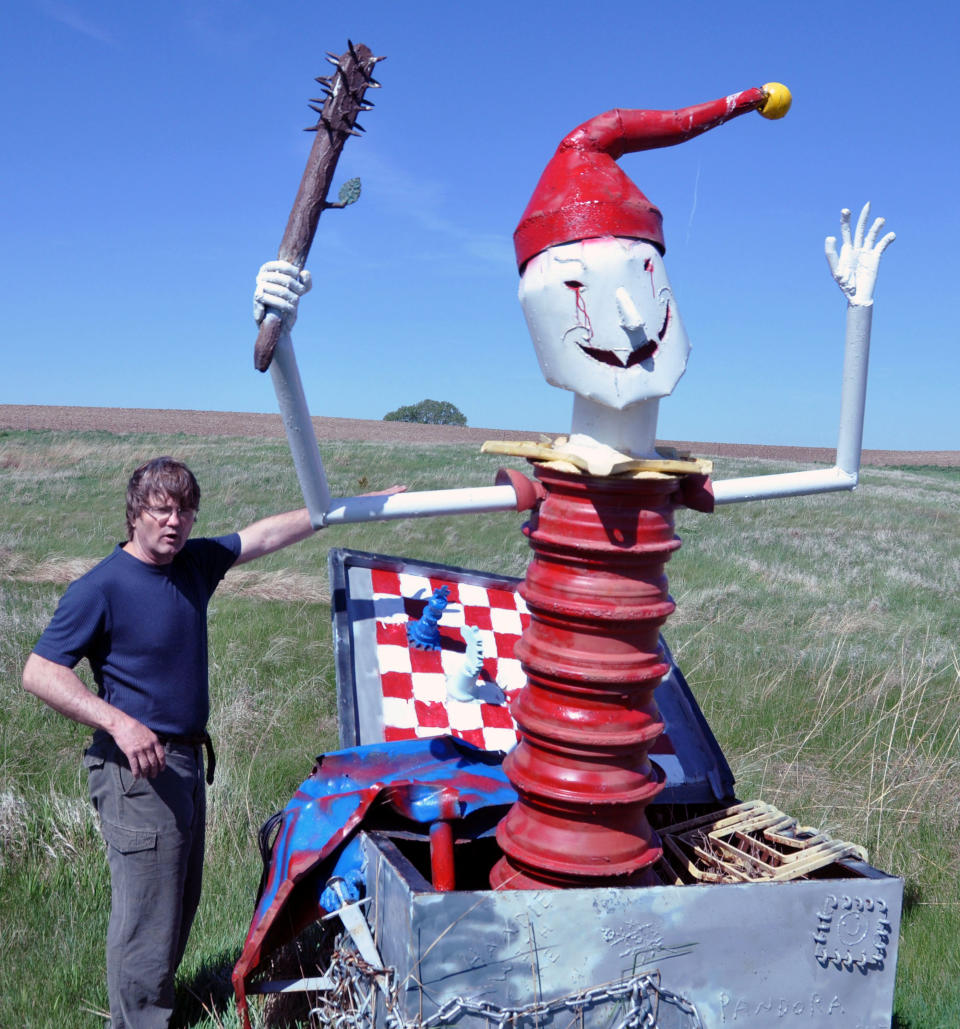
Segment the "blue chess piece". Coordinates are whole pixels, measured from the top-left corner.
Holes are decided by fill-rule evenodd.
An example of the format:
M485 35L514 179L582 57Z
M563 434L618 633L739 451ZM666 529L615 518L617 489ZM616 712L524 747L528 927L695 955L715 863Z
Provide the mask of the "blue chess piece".
M438 621L447 605L450 591L450 587L445 585L436 589L428 602L420 619L414 622L408 622L406 628L409 645L419 649L430 650L441 650L441 641L438 626Z

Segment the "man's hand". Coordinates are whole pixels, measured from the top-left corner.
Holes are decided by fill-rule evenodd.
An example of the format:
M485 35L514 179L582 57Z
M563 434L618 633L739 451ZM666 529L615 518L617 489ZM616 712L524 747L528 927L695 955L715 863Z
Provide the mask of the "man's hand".
M155 777L165 766L165 751L154 733L144 725L92 693L71 669L32 653L28 658L23 671L23 687L54 710L76 722L108 732L126 756L135 777Z
M878 272L879 260L887 246L895 239L895 233L889 232L877 243L877 237L884 224L884 218L876 218L865 238L864 233L870 210L869 202L862 208L852 242L850 227L851 211L845 208L841 211L841 226L842 246L838 257L836 246L836 237L827 237L825 244L825 253L831 272L850 304L864 306L872 305L874 288Z
M165 767L165 751L154 732L135 719L129 718L121 725L113 729L112 734L114 741L127 758L134 778L155 778Z
M288 332L292 329L297 317L297 308L300 297L312 288L312 278L309 271L300 269L288 262L276 260L263 264L257 275L253 309L255 321L259 326L269 308L283 319L284 329Z

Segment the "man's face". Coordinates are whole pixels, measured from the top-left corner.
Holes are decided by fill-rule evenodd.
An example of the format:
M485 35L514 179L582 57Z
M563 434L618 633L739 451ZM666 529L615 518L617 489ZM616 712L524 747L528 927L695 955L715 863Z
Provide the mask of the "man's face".
M607 237L554 246L537 255L527 264L520 281L519 296L542 371L548 382L616 410L671 393L686 367L690 345L678 313L660 253L652 244L638 240Z
M163 493L150 493L149 505L140 512L133 524L133 536L131 542L141 559L148 563L160 565L170 563L185 544L193 527L196 512L188 509L181 509L180 502Z

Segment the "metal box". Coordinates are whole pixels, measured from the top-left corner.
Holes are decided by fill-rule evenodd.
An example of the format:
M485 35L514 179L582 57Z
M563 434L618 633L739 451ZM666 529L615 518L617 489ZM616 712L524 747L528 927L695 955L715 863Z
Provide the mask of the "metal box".
M753 1027L789 1026L881 1029L891 1022L903 882L851 857L826 858L800 878L786 881L698 882L637 888L499 891L485 889L486 875L499 854L491 835L457 846L457 890L439 893L431 886L423 844L408 833L366 832L362 836L370 901L365 909L384 965L394 970L391 1004L380 991L374 1024L455 1025L467 1029L520 1023L540 1027L592 1026ZM445 731L476 740L477 725L468 726L456 712L437 715L436 669L400 668L381 629L415 616L435 584L450 583L465 600L442 621L454 639L459 625L478 615L482 590L496 610L523 613L522 602L512 609L507 594L514 593L519 580L380 555L335 549L330 557L341 735L344 746ZM667 773L668 787L647 812L658 827L736 804L731 771L678 667L673 666L655 694L667 727L665 745L652 755ZM512 663L509 640L499 639L490 672L511 693L523 685ZM501 637L517 626L513 615L493 616L488 633ZM743 834L745 862L763 864L762 844ZM430 725L410 724L409 710L421 711ZM721 866L728 856L723 839L717 844ZM832 842L818 834L816 845L829 847ZM677 855L686 844L678 834Z

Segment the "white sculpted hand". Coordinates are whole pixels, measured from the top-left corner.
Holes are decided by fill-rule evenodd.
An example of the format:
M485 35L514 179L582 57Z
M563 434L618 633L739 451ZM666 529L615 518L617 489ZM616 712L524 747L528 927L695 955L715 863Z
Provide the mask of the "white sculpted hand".
M311 289L312 279L310 272L305 269L301 270L291 263L277 260L263 264L257 275L254 299L254 319L259 326L269 308L283 319L286 332L291 330L297 318L297 307L300 297Z
M852 242L850 226L851 211L845 208L841 211L841 227L842 245L838 256L836 248L836 237L830 236L825 240L825 253L832 275L851 304L865 306L872 304L874 288L878 272L879 260L887 246L895 239L895 233L889 232L877 243L877 237L884 224L884 218L876 218L865 237L864 233L870 210L869 202L862 208Z

